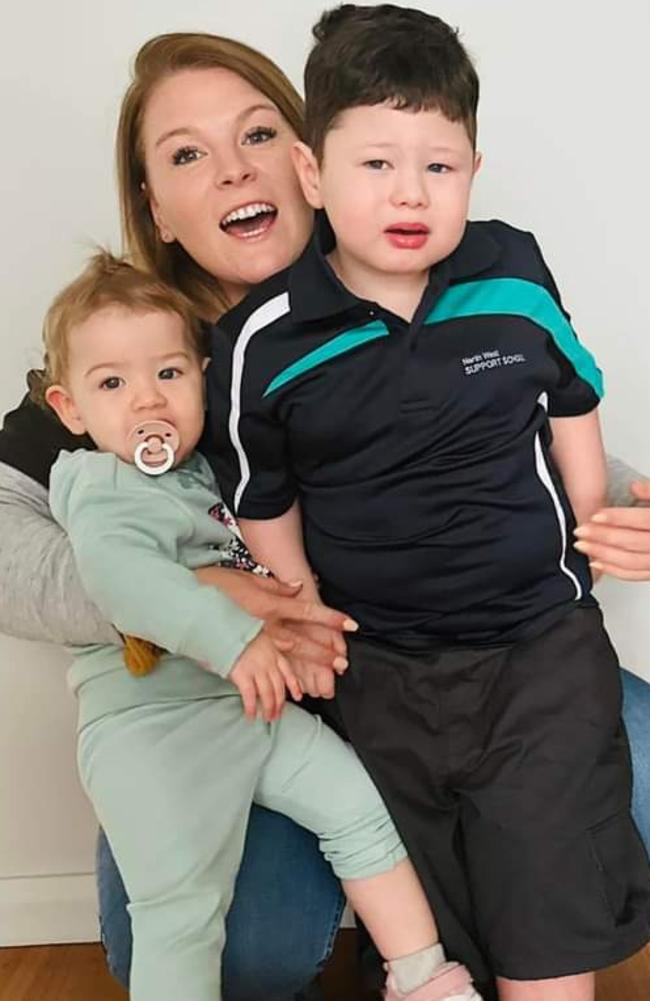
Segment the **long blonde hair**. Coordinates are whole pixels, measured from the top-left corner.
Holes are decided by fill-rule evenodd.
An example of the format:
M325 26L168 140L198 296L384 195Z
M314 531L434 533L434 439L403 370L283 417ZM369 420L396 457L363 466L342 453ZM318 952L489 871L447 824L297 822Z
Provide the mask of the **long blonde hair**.
M123 98L116 140L117 170L124 249L135 265L151 272L160 280L182 292L192 303L199 317L212 321L228 308L228 302L217 278L206 271L176 242L169 244L159 239L148 202L142 135L143 116L151 93L161 80L181 70L194 69L225 68L239 75L272 101L298 137L303 138L303 102L290 81L272 61L244 43L207 33L170 33L152 38L142 46L135 59L132 82Z

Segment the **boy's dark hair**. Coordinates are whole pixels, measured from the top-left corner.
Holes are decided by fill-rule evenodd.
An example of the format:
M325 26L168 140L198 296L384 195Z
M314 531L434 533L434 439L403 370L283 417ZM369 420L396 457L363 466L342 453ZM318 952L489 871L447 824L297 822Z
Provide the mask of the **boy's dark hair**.
M307 140L318 160L322 158L325 135L335 124L338 116L348 108L389 102L399 109L422 110L437 109L449 119L463 122L473 146L476 142L476 117L479 94L479 80L473 65L455 30L439 18L418 10L387 4L368 6L344 4L323 14L312 30L316 41L308 57L304 74Z

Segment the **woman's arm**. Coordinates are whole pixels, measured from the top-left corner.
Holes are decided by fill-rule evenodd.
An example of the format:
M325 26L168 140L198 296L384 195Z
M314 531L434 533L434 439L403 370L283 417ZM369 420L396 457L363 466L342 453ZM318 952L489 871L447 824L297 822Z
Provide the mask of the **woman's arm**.
M62 644L79 645L99 643L122 644L119 634L103 617L82 587L69 541L49 512L47 490L32 478L4 463L0 463L0 631L16 637Z

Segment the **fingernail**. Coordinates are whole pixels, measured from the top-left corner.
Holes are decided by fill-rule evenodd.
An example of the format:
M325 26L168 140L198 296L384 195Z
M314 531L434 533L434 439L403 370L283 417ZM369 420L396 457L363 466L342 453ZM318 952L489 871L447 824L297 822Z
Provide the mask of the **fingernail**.
M604 523L608 521L607 515L601 512L596 514L592 516L591 521L599 523Z
M334 668L340 670L347 668L348 664L348 660L343 657L336 657L333 663Z
M574 529L574 535L580 538L588 534L588 527L583 526L579 526Z
M343 623L343 629L346 631L358 631L359 627L358 623L350 618L346 618Z
M573 544L575 549L581 552L585 552L588 548L588 546L585 542L579 541Z
M603 570L605 566L601 563L597 561L590 561L589 564L590 568L597 570Z
M303 582L301 581L292 581L288 583L288 586L296 588L301 587Z

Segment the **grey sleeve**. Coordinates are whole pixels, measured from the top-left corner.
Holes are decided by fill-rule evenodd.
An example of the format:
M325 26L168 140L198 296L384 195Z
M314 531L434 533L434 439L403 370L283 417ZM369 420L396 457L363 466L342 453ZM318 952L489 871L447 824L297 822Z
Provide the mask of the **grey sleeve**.
M607 454L607 472L608 506L615 507L646 506L640 501L635 499L629 492L629 485L636 480L642 480L647 478L622 460Z
M43 486L6 464L0 463L0 632L20 638L72 645L101 644L122 644L119 634L105 619L87 596L81 584L71 546L65 533L52 518L49 508L47 492Z

